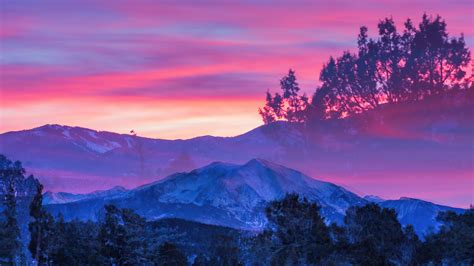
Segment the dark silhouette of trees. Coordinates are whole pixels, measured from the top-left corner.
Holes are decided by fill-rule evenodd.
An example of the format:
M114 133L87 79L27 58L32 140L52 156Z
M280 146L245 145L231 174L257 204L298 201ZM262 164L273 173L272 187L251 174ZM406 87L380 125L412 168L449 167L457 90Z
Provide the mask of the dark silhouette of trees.
M16 187L24 178L25 171L19 161L13 162L8 159L3 155L0 155L0 178L2 191L0 193L2 197L3 209L2 216L0 220L0 261L2 261L13 264L18 264L22 256L21 252L20 231L17 218L17 192Z
M438 233L432 234L428 236L423 244L419 256L418 254L419 260L423 263L428 263L452 265L472 265L474 262L474 210L470 209L462 214L458 214L451 212L440 213L437 218L439 221L443 222L443 225Z
M45 211L42 205L42 193L43 187L40 183L37 188L37 192L30 206L30 215L31 219L29 225L29 230L31 235L31 239L28 247L30 252L32 256L39 265L43 265L47 264L50 260L50 254L52 243L54 236L54 220L51 214Z
M65 222L61 216L56 221L52 238L49 257L51 265L98 265L105 262L99 253L99 240L98 242L99 224L92 222L85 222L75 221Z
M339 57L330 57L328 62L324 64L320 74L320 80L321 84L314 93L310 102L306 96L298 96L299 88L292 70L281 81L281 87L283 95L267 93L266 105L259 111L266 125L277 120L286 120L292 122L303 122L331 118L341 118L376 108L381 104L404 101L417 101L429 96L439 94L450 90L465 89L472 89L473 79L466 74L471 58L470 52L466 45L463 34L459 37L450 37L446 29L446 23L440 16L432 17L424 14L420 23L417 28L409 18L405 23L403 31L399 32L392 18L385 18L378 23L378 38L374 39L368 37L368 30L366 26L361 27L357 41L357 54L346 51Z
M164 266L186 266L187 264L187 258L173 243L167 242L160 244L158 251L158 257L156 263L155 261L155 265Z
M106 205L105 208L106 211L105 218L100 227L99 235L100 249L100 254L105 258L105 262L108 263L118 265L134 265L143 263L146 257L146 248L144 238L144 232L145 220L129 209L120 209L113 205Z
M265 124L268 124L283 119L292 122L301 122L305 120L306 114L305 110L309 104L309 99L305 94L301 95L297 94L300 90L295 73L291 68L287 75L280 80L280 87L283 93L283 94L276 93L273 95L268 91L266 95L266 105L258 110Z
M311 203L291 193L280 200L269 203L266 212L269 223L267 229L255 237L250 245L250 260L253 265L409 265L418 265L432 261L429 254L434 251L429 249L423 253L425 243L420 241L412 226L401 227L394 209L385 209L373 203L363 206L349 208L346 214L343 225L332 224L327 226L319 213L319 208L315 203ZM470 243L468 222L464 221L464 225L455 230L457 234L463 235L461 241L455 238L447 237L452 242L448 243L454 250L457 245L467 245L461 252L465 257L456 257L450 262L468 261ZM439 249L443 248L438 242L435 246ZM450 222L459 218L449 218ZM434 236L440 237L439 233ZM454 243L458 240L460 244ZM447 257L441 254L442 258Z
M209 264L214 265L224 265L235 266L242 265L240 262L240 250L233 240L230 236L220 236L218 239L218 243L216 243L216 254L209 262Z
M2 247L0 253L0 257L6 259L9 263L13 263L18 261L19 254L20 248L20 232L17 221L16 216L16 206L15 193L13 185L9 184L7 189L7 193L4 197L5 204L5 208L3 212L5 219L0 225L1 226L0 233L0 243Z
M397 218L396 212L392 209L386 209L382 208L376 204L372 203L362 207L352 207L347 210L345 219L344 219L346 234L348 241L351 245L350 249L355 263L362 265L385 265L390 264L390 261L400 261L401 257L400 247L404 240L404 234L401 226Z
M265 211L269 223L267 230L257 238L261 249L268 250L271 254L267 254L268 262L274 265L300 265L305 263L316 264L320 262L329 253L330 247L330 242L328 229L319 213L319 206L315 203L309 203L306 198L301 199L297 194L290 194L285 196L282 200L271 202L268 206ZM264 248L261 244L269 246Z

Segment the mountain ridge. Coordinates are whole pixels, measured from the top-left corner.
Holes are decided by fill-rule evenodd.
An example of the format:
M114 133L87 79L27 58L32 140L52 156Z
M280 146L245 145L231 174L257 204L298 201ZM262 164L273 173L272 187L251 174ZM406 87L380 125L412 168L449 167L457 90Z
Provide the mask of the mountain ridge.
M261 229L265 224L264 209L268 202L282 198L286 193L296 193L318 203L321 207L321 213L328 223L333 222L342 224L345 211L352 206L362 206L369 203L367 200L341 187L328 182L316 180L297 171L262 159L253 159L242 165L228 163L216 162L189 172L175 174L158 181L126 191L116 197L99 196L95 198L88 198L61 204L45 204L46 208L55 215L62 214L66 220L73 219L96 220L100 217L104 204L114 204L121 207L134 209L137 213L150 220L155 220L165 218L176 218L217 225L226 226L241 229ZM390 207L396 210L403 225L413 224L417 233L423 235L432 230L437 230L440 224L434 219L439 211L450 210L460 213L464 210L434 204L426 201L410 199L402 200L384 200L378 203L381 207ZM421 206L410 207L418 202L422 202Z

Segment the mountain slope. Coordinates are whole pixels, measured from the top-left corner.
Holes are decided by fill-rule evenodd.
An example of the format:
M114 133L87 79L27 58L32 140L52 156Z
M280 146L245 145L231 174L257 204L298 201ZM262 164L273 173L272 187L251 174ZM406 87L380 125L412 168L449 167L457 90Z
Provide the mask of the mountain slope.
M452 212L461 213L465 211L463 209L448 207L417 199L403 197L398 200L387 200L376 203L385 208L390 208L395 209L398 218L401 224L409 224L413 225L415 230L418 235L422 236L428 233L437 231L442 224L436 220L436 218L439 212L454 211Z
M259 159L254 159L243 165L220 163L213 163L205 167L186 173L178 173L163 180L136 188L114 198L100 197L62 204L51 204L46 207L56 214L62 212L66 219L97 219L104 204L112 203L122 207L132 208L142 215L149 219L157 219L167 217L174 217L197 221L205 223L243 228L261 228L265 222L263 211L265 204L272 200L282 198L285 194L294 192L319 203L322 207L322 214L328 221L341 223L347 207L365 204L365 200L343 188L330 183L315 180L297 171Z
M100 197L110 198L117 197L123 194L128 190L120 186L116 186L108 190L100 190L85 194L78 194L63 192L54 192L48 191L43 194L43 204L52 204L65 203L77 201L86 199L90 199Z
M264 208L269 201L282 198L286 193L296 193L320 204L322 216L329 222L341 223L348 207L365 205L370 201L360 197L353 193L337 185L313 179L297 171L260 159L253 159L245 164L240 165L216 162L204 167L185 173L177 173L162 180L133 189L114 197L101 196L62 204L50 204L45 207L55 215L62 213L66 219L90 219L94 220L101 216L104 204L114 204L121 207L134 209L138 213L150 220L156 220L164 218L178 218L210 224L246 229L260 229L265 225ZM435 218L439 211L454 211L459 213L464 210L437 205L429 202L414 199L402 198L398 200L383 200L373 196L368 198L376 201L383 207L396 209L401 225L412 224L418 234L422 236L431 230L437 230L439 225Z

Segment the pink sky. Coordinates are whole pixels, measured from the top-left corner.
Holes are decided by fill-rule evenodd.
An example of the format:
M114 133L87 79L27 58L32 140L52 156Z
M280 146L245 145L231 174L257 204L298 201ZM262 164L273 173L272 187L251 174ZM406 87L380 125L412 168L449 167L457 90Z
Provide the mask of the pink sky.
M301 85L307 93L312 93L317 84L319 70L328 57L355 47L358 28L362 25L368 26L370 35L375 36L377 21L391 15L399 25L410 16L417 24L424 12L434 15L439 14L446 20L450 34L458 36L462 31L470 48L474 45L473 18L473 1L468 1L377 1L308 1L298 3L294 1L233 1L229 2L185 1L175 4L152 1L87 1L9 1L1 3L0 62L0 132L30 128L49 123L72 125L124 133L134 129L142 136L166 138L186 138L206 134L227 136L239 134L262 124L256 109L264 102L264 94L267 89L277 89L279 79L291 68L295 69Z

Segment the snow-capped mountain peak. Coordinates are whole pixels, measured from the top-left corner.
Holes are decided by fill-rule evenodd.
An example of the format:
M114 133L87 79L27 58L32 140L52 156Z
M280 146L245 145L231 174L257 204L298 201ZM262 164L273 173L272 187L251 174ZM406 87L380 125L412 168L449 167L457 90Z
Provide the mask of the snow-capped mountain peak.
M282 198L287 193L295 193L317 203L321 206L321 213L328 223L332 222L341 223L347 209L353 206L360 206L374 201L382 207L392 208L397 211L398 217L403 225L412 224L421 236L430 230L439 227L435 216L441 211L452 210L458 212L463 210L438 205L417 199L402 198L398 200L382 200L374 195L365 199L341 187L331 183L316 180L298 171L261 159L253 159L242 165L219 162L215 162L203 167L187 172L173 174L164 179L127 191L122 188L118 188L87 194L81 198L64 204L50 204L56 202L52 201L45 207L55 214L63 213L66 219L96 219L105 204L111 203L121 207L134 209L138 213L150 220L168 217L181 218L206 223L241 228L262 228L266 221L263 211L268 202Z
M296 193L318 203L322 206L322 212L328 221L341 222L346 209L351 206L364 204L367 202L358 196L340 187L330 183L315 180L295 170L260 159L253 159L242 165L217 162L186 173L177 173L161 181L149 184L127 192L113 199L105 199L126 207L133 207L140 213L148 217L160 217L164 215L223 225L250 228L260 227L265 221L263 210L268 202L274 200L282 198L287 193ZM86 207L84 210L75 212L81 217L86 212L86 216L95 215ZM184 213L175 209L184 207L192 209ZM64 204L53 208L67 208L67 204ZM86 206L91 200L81 200ZM226 216L226 218L219 217L213 218L217 214ZM104 200L104 197L97 197L93 199ZM169 213L162 213L164 208ZM174 209L170 213L168 208ZM199 215L195 214L199 209Z

